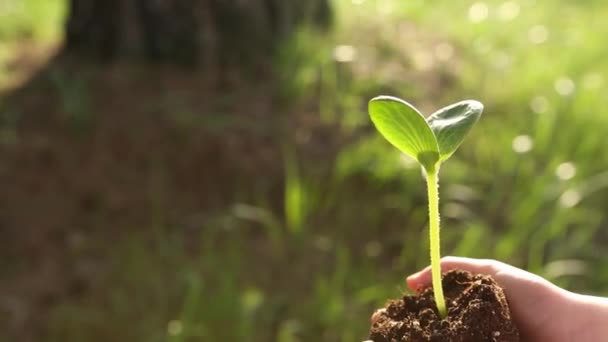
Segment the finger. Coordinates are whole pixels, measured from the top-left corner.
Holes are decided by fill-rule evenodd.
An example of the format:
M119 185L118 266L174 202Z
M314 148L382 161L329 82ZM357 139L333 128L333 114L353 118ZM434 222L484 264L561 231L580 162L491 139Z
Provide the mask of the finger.
M425 287L429 285L431 281L431 267L427 266L422 270L407 277L406 280L407 287L414 291L416 291L422 287Z
M455 269L460 269L475 273L494 275L497 271L496 263L494 260L478 259L448 256L441 259L441 267L442 273ZM420 271L407 277L406 282L408 287L414 291L430 285L432 280L431 267L429 266Z

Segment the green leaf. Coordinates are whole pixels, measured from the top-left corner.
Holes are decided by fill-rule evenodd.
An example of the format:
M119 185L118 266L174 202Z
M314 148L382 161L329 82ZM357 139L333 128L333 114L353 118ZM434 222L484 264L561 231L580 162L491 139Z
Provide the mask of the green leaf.
M472 127L477 122L483 111L483 106L480 102L473 100L465 100L443 108L431 115L427 120L436 138L440 153L440 160L443 161L449 158L459 146Z
M403 152L418 160L428 172L434 172L436 165L439 160L439 149L437 141L433 132L420 112L414 107L408 103L398 98L387 96L380 96L370 100L368 108L371 119L378 130L389 142Z

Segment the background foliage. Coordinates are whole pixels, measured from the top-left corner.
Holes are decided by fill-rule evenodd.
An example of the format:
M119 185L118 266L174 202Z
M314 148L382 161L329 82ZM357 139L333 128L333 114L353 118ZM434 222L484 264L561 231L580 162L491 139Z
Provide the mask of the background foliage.
M50 341L357 341L366 336L369 314L387 299L401 295L404 276L429 263L425 190L419 167L383 141L370 125L365 102L379 94L403 97L426 113L469 97L484 102L484 116L452 159L441 169L442 254L499 259L530 270L572 290L608 295L607 245L608 155L605 151L608 63L605 57L608 8L600 1L449 1L335 0L337 23L331 34L323 36L304 31L286 43L273 62L279 69L278 106L261 122L225 113L226 104L251 100L241 93L216 99L221 104L210 112L183 104L180 97L164 97L161 105L152 96L137 100L164 108L183 134L208 134L226 143L235 132L263 138L276 148L277 155L250 177L243 176L256 150L232 149L225 178L221 182L222 203L198 210L192 223L169 221L171 201L167 165L154 159L141 177L146 179L147 226L103 237L94 233L83 247L94 251L104 265L102 274L86 290L51 301L39 318L39 340ZM57 0L0 1L0 86L7 94L26 79L16 57L47 55L60 40L65 3ZM92 94L87 76L54 73L50 85L62 104L66 120L83 120L104 113L104 107L91 108ZM14 105L0 107L0 139L4 149L20 137ZM3 332L28 328L17 323L9 295L0 310L0 340ZM122 226L116 217L100 210L90 226ZM0 262L2 279L12 278L20 257ZM97 126L74 126L85 135L95 136ZM297 119L280 125L290 115ZM188 181L198 183L196 175Z

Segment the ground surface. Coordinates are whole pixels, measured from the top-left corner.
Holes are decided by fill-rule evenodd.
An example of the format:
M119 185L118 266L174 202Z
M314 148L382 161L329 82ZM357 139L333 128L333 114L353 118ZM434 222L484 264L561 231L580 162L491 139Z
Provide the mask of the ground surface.
M32 333L44 322L49 308L69 298L75 298L94 287L108 271L108 246L146 227L171 225L188 236L198 236L200 228L214 211L230 206L236 199L231 195L242 190L244 197L256 186L263 187L275 207L280 204L280 190L282 177L280 147L274 134L281 131L279 122L270 119L267 114L275 112L272 85L242 92L233 89L228 94L203 79L189 77L189 71L177 69L139 71L119 66L97 69L69 64L58 58L24 88L12 94L6 102L6 112L14 116L14 130L1 147L2 164L0 182L3 194L0 200L1 213L3 274L7 276L1 286L9 325L17 331ZM209 116L199 115L201 111L214 114Z

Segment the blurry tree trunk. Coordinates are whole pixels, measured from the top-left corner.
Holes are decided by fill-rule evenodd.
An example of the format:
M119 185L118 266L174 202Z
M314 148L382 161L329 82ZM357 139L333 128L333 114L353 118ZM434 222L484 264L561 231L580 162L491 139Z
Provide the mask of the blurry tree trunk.
M66 27L66 52L107 60L132 58L183 64L208 66L242 64L269 57L278 42L294 32L300 24L311 24L317 27L326 28L331 20L330 0L70 0L69 15Z

